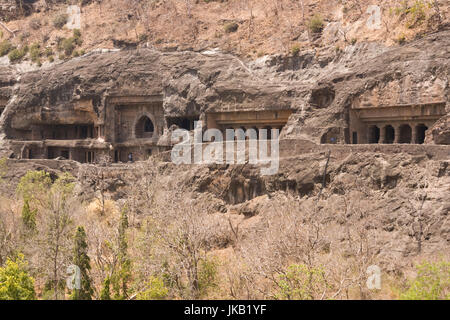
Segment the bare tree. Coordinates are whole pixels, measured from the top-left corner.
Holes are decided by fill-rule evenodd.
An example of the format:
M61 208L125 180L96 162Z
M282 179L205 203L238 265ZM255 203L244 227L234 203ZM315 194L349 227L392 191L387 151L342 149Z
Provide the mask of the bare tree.
M45 209L38 226L39 233L38 238L39 246L42 251L40 259L40 267L42 271L46 276L53 291L53 299L61 299L60 291L64 288L64 280L66 277L66 268L70 262L70 258L73 230L73 218L79 207L79 203L72 193L73 185L69 182L58 178L49 192L48 199L48 205Z

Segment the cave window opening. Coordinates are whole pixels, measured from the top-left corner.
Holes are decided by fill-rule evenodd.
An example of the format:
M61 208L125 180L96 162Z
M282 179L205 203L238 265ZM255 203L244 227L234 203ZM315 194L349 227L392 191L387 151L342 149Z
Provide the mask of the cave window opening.
M352 144L358 144L358 136L357 132L352 132Z
M387 125L384 130L385 130L385 139L384 143L388 144L392 144L394 142L395 138L395 130L391 125Z
M149 118L147 118L145 119L144 128L144 132L152 132L154 131L154 127L153 124Z
M425 134L427 129L428 131L428 127L423 124L419 124L416 128L416 140L418 141L414 141L418 144L423 144L425 141Z
M53 159L55 158L55 154L54 149L49 147L47 151L47 159Z
M196 121L199 121L199 117L168 117L167 119L167 123L169 128L173 125L177 125L180 129L184 129L190 131L195 129L194 125Z
M61 157L66 158L64 159L68 159L70 158L69 155L69 151L67 150L62 150L61 153Z
M150 118L146 116L142 116L138 121L135 128L135 134L136 138L151 138L153 135L154 129L154 125Z
M369 144L375 144L379 142L380 136L380 129L376 126L373 126L369 127L369 138L368 140Z
M80 139L87 139L88 135L88 127L86 126L81 126L80 131Z
M93 163L94 161L94 157L95 155L93 151L87 151L85 154L85 161L88 163Z
M405 124L401 126L400 129L399 143L411 143L412 134L412 130L410 126L407 124Z

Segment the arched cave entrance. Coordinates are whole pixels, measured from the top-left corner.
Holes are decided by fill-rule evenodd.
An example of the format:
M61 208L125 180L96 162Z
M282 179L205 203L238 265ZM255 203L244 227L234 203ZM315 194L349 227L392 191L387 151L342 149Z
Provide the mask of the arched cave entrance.
M398 142L401 143L411 143L412 133L412 131L411 127L407 124L403 124L405 125L400 126L400 134Z
M136 124L135 130L135 134L136 138L151 138L153 135L154 131L154 127L153 123L150 119L150 118L146 116L142 116L138 121Z
M370 126L369 129L368 143L371 144L375 144L379 142L380 136L380 130L375 124L374 126Z
M385 139L384 143L388 144L392 144L394 142L395 138L395 129L390 125L388 125L384 128L385 132Z
M419 124L416 128L416 139L415 143L419 144L423 144L425 140L425 134L427 129L428 131L428 127L423 124Z

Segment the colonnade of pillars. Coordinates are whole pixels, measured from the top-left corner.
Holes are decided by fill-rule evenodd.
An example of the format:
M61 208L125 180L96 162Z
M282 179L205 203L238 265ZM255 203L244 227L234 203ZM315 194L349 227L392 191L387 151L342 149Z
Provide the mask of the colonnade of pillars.
M368 143L390 144L395 143L418 144L423 144L425 139L425 133L428 128L425 124L412 124L409 123L405 124L399 124L373 125L369 126L367 132L367 139Z
M260 138L260 130L263 129L267 130L267 139L270 140L275 137L272 136L272 129L277 129L278 131L278 135L280 134L283 127L284 126L262 126L242 127L234 126L232 127L227 127L223 130L223 134L224 140L227 139L226 132L226 130L234 130L234 140L235 140L241 137L238 136L239 132L235 130L241 130L245 133L244 134L243 138L248 139L249 137L249 133L248 135L247 130L252 130L256 133L256 137L254 138Z

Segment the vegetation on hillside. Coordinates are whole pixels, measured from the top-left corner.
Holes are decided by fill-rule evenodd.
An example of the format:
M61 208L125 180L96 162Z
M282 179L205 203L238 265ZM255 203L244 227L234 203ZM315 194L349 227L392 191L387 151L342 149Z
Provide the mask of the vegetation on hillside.
M11 61L16 62L28 59L39 65L47 61L54 62L55 56L35 53L27 57L27 52L20 49L36 44L43 50L60 51L59 59L65 59L75 57L93 49L113 47L120 44L149 45L163 50L176 48L182 50L212 48L218 47L243 57L252 58L266 54L280 53L289 54L292 47L296 45L303 50L308 49L324 50L328 47L342 47L364 41L376 41L391 45L402 43L436 30L448 22L448 2L441 0L388 0L379 4L381 11L381 29L373 30L366 27L370 15L367 11L372 2L351 0L313 1L272 0L266 1L248 0L206 1L113 0L103 1L82 1L81 26L83 41L73 35L68 25L67 5L59 2L52 3L29 15L18 13L17 20L8 20L0 35L0 56L15 49Z
M80 193L73 176L67 173L53 176L43 171L29 171L18 182L15 199L2 198L0 214L0 299L100 299L104 300L145 299L158 300L167 299L366 299L386 297L404 299L450 299L450 265L448 260L426 261L417 265L416 275L409 276L396 272L383 274L381 290L370 290L366 285L368 266L379 264L375 240L360 216L364 212L359 194L344 192L342 206L331 210L317 205L314 199L299 202L293 199L286 201L276 195L260 214L260 222L244 233L232 218L213 209L215 203L201 199L195 200L179 186L165 179L160 173L157 165L151 162L137 165L126 179L137 182L124 188L121 201L113 201L106 193L103 205L98 195L87 198ZM90 171L88 165L81 174L87 176L92 175L92 184L103 184L97 171ZM79 288L68 272L70 265L79 267ZM332 244L333 234L339 234L339 228L345 236L338 246ZM424 244L417 241L419 255ZM359 191L370 195L370 190ZM331 223L337 218L338 224Z

